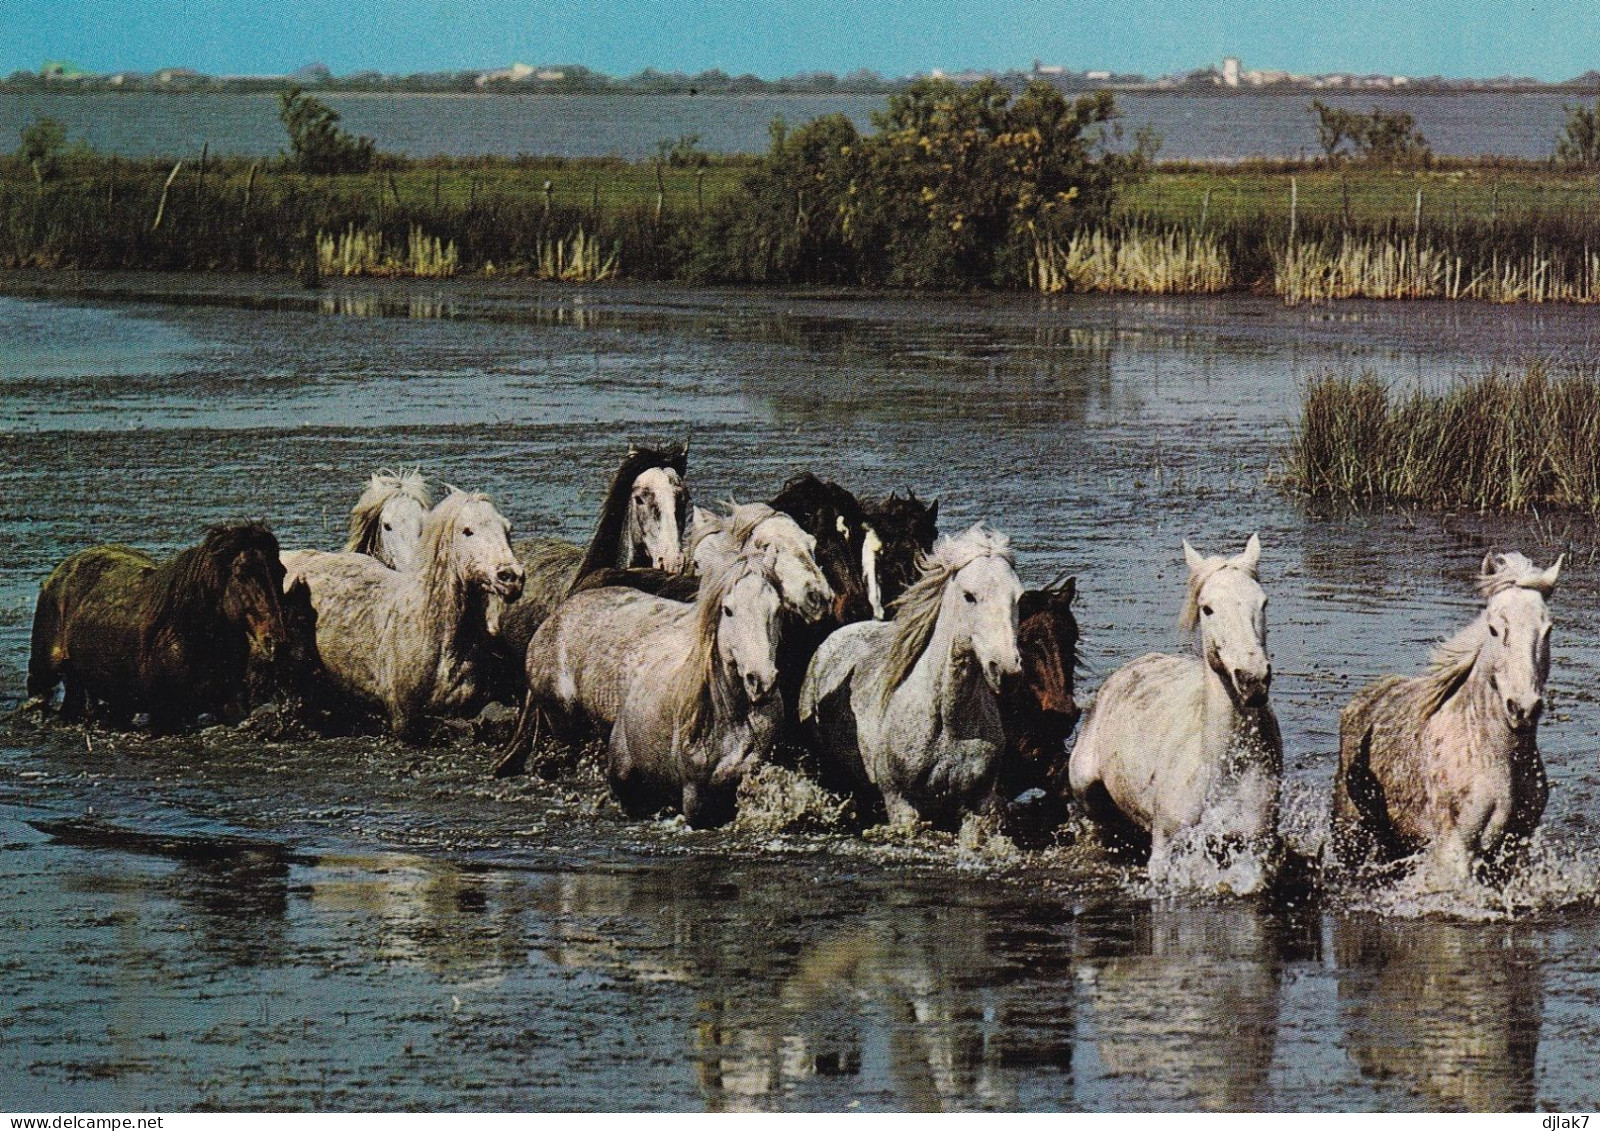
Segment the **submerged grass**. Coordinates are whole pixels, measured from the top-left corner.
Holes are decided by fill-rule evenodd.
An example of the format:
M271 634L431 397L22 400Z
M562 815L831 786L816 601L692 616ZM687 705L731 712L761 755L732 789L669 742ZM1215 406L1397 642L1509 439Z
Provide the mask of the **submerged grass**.
M1371 374L1358 377L1324 376L1306 387L1301 419L1288 448L1284 487L1309 498L1345 506L1412 505L1503 511L1554 508L1600 513L1600 376L1591 370L1556 374L1544 365L1532 365L1520 374L1495 373L1459 381L1439 393L1420 389L1398 394Z

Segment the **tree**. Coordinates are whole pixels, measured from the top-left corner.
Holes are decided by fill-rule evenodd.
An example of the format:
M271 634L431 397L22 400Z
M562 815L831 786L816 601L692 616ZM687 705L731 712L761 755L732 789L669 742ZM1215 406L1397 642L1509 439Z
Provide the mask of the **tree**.
M1311 110L1317 116L1319 143L1329 164L1333 164L1340 154L1341 148L1347 141L1357 146L1365 130L1365 117L1355 112L1329 106L1318 100L1312 100Z
M1335 163L1347 141L1354 155L1361 160L1376 164L1425 164L1431 155L1425 138L1416 131L1414 117L1404 111L1385 111L1375 108L1367 115L1327 105L1314 99L1309 108L1317 116L1319 143L1329 164Z
M1581 106L1565 106L1568 118L1562 134L1558 139L1556 155L1559 162L1587 169L1600 168L1600 102L1592 109Z
M1053 238L1107 216L1117 189L1142 173L1154 149L1153 138L1143 137L1131 152L1115 152L1108 144L1118 115L1110 93L1098 92L1070 102L1049 83L1032 83L1016 96L991 79L963 87L946 80L922 79L891 95L887 109L873 116L875 132L864 136L842 115L818 119L792 132L775 123L772 149L738 192L718 203L698 244L695 270L707 278L818 282L845 281L924 287L985 285L1021 279L1035 240Z
M302 172L315 174L363 173L371 169L376 156L375 143L369 138L352 136L338 126L340 115L321 101L306 94L301 86L293 86L280 94L280 117L288 132L293 160Z
M60 157L66 142L66 129L56 118L40 117L20 131L21 144L17 154L32 170L36 179L41 182L54 176L58 169Z

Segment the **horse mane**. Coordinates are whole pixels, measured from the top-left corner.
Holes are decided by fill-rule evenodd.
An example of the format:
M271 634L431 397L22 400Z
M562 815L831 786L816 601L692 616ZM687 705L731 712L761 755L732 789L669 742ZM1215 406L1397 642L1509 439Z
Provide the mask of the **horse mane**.
M617 468L607 492L596 527L577 572L580 577L595 569L616 564L619 544L625 527L633 483L641 473L652 468L669 468L686 478L687 462L687 446L671 446L661 449L633 445Z
M216 609L231 578L232 563L240 554L255 551L272 561L279 557L279 544L270 529L259 521L213 526L199 544L183 551L153 571L148 579L151 591L146 634L170 631L187 640L204 640L216 633Z
M1188 580L1185 600L1179 616L1179 628L1184 634L1194 630L1198 623L1200 603L1199 596L1204 587L1217 573L1226 568L1235 568L1245 573L1253 580L1259 581L1258 570L1238 564L1235 559L1221 556L1214 556L1205 559L1199 568L1191 572Z
M701 512L705 515L704 521L697 524L686 548L687 556L692 560L700 544L709 537L719 534L727 534L737 553L741 552L758 527L764 522L780 513L768 504L762 503L737 504L730 499L722 504L728 508L728 514L720 515L710 511Z
M893 693L908 676L926 649L935 629L945 587L954 575L980 557L1000 557L1009 565L1015 565L1009 539L979 522L960 535L941 539L930 554L919 555L920 578L894 602L893 632L883 665L882 703L886 707Z
M688 653L668 681L666 696L679 730L687 742L697 742L703 735L712 715L712 688L715 677L716 645L723 601L737 583L752 574L757 574L775 588L778 581L764 558L754 555L740 555L717 577L700 586L693 612L693 631Z
M378 545L382 510L389 501L398 496L405 496L416 500L425 512L430 509L432 502L419 468L407 470L380 469L374 473L350 513L345 551L374 556Z

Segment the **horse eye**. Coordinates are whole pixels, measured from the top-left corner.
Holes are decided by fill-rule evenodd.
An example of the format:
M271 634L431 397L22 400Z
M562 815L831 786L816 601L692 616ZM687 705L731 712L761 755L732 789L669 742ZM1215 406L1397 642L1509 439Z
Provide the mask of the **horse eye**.
M1214 611L1212 607L1208 605L1202 607L1202 613L1207 616L1213 615Z
M975 604L977 601L975 594L969 591L963 593L965 599L968 603Z
M473 536L474 531L470 528L464 528L463 532L464 536L470 537Z
M723 612L725 617L731 618L735 615L731 607L724 606Z
M392 525L388 522L383 522L383 529L386 531L392 531Z
M1489 632L1492 637L1498 637L1500 634L1496 627L1491 624L1487 627Z

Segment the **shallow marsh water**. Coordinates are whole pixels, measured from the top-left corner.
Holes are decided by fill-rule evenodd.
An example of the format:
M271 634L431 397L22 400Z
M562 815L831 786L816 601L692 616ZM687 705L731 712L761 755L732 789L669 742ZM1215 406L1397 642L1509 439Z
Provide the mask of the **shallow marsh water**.
M0 730L0 962L12 999L0 1022L0 1095L8 1108L1255 1108L1265 1110L1594 1107L1600 1042L1600 767L1595 532L1557 520L1308 513L1269 486L1306 376L1371 369L1395 382L1436 381L1527 358L1592 359L1600 327L1584 310L1354 304L1288 311L1266 300L1059 300L566 288L522 284L338 284L314 293L274 280L9 276L0 291L0 709L20 700L35 587L63 555L108 540L171 552L223 518L267 517L286 546L336 546L355 489L374 467L419 464L432 479L488 490L521 531L583 538L625 442L693 436L690 481L697 500L767 498L790 472L808 467L870 495L908 487L939 499L946 531L986 518L1014 537L1025 583L1076 570L1088 693L1124 659L1175 646L1184 539L1230 553L1261 531L1293 838L1317 847L1335 758L1337 711L1356 687L1385 670L1414 671L1430 645L1473 614L1470 578L1487 545L1522 548L1540 562L1574 551L1556 598L1551 707L1540 736L1554 789L1535 861L1497 905L1320 895L1284 906L1148 890L1135 871L1076 848L1020 854L928 835L908 842L825 833L710 832L622 820L589 771L561 783L489 780L493 751L462 739L419 750L369 738L319 740L245 728L160 741L14 719Z

